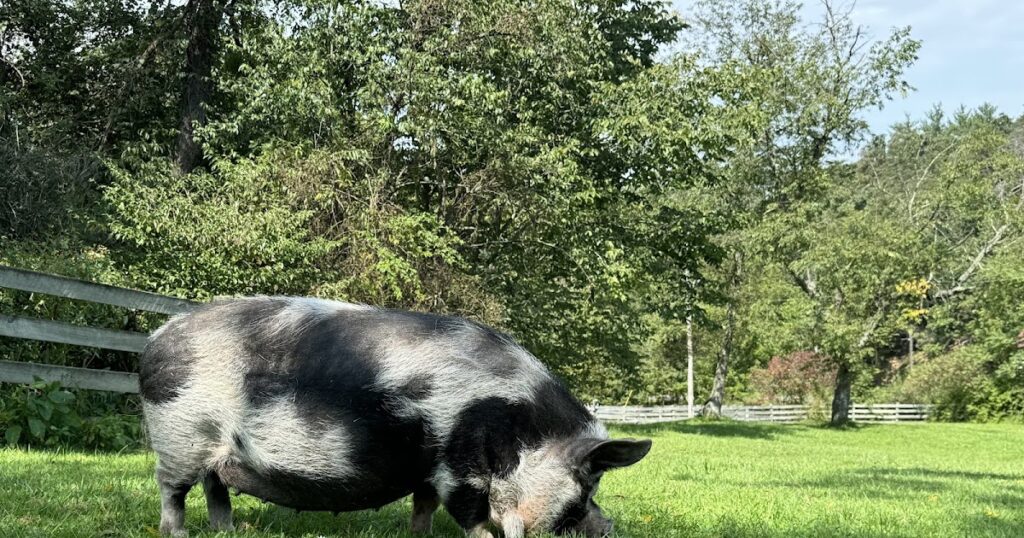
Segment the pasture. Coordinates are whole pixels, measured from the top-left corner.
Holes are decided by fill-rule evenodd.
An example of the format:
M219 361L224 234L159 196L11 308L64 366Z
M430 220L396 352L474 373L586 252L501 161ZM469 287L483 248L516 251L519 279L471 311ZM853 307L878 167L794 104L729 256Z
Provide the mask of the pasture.
M963 536L1024 537L1024 427L1019 425L929 424L877 425L838 430L814 426L692 422L614 429L616 436L653 437L654 451L638 466L606 475L597 501L617 523L617 536L658 537L755 537L834 536L867 537ZM153 456L147 452L124 454L0 450L0 536L156 536L159 502L152 474ZM257 537L406 537L410 505L408 499L380 510L346 514L298 513L242 496L233 498L237 535ZM192 536L207 536L205 503L198 487L189 495L187 525ZM461 536L461 532L442 510L435 518L434 537Z

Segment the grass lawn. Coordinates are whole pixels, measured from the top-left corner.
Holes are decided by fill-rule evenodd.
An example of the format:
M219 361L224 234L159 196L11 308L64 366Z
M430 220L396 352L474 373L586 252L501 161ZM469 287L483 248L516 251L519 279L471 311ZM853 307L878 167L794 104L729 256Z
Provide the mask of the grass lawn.
M650 456L634 468L607 474L597 501L617 523L618 536L767 536L774 537L813 536L989 536L1024 537L1024 425L937 424L870 426L838 431L811 426L752 425L739 423L692 423L616 429L615 435L648 436L656 440ZM9 450L0 450L0 536L155 536L160 504L152 474L153 457L150 453L106 454ZM346 514L296 513L243 496L234 498L236 525L244 536L406 537L410 506L408 499L380 510ZM187 524L193 537L204 533L206 512L200 487L189 494ZM434 536L463 536L443 510L435 518Z

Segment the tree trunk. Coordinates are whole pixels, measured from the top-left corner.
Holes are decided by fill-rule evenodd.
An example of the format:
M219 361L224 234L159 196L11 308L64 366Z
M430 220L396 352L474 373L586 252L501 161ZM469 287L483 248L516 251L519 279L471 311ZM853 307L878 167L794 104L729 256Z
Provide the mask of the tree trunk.
M688 418L694 418L694 352L693 339L692 316L687 316L686 323L687 364L687 404Z
M915 333L913 327L908 332L908 365L907 369L908 373L913 370L914 363L915 341Z
M720 419L728 370L728 366L733 344L733 337L735 322L735 306L731 299L727 306L727 313L724 339L716 367L712 390L709 398L702 409L702 416Z
M853 373L849 365L844 361L840 365L837 373L835 391L831 411L831 425L836 426L844 425L850 421L849 416L851 405L851 393Z
M729 362L732 352L735 327L735 306L736 300L734 296L739 285L742 272L742 255L738 251L734 253L734 262L729 280L729 288L730 292L726 312L725 332L722 345L716 366L714 380L711 392L701 411L702 416L713 418L721 418Z
M213 88L211 73L218 42L217 34L223 14L222 0L190 0L185 7L185 30L188 36L188 40L184 70L185 80L181 113L180 129L177 142L176 165L179 173L186 174L198 167L203 157L201 148L196 141L194 135L196 127L204 126L207 120L205 107L211 96Z

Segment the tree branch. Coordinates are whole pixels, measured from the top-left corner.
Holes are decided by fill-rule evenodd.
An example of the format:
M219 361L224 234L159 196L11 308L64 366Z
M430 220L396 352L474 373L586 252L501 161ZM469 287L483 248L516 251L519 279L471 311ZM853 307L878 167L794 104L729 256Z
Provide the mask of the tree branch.
M935 299L943 299L968 290L970 289L965 285L971 277L980 269L986 257L990 255L995 248L1002 242L1003 236L1009 227L1008 223L1003 225L996 229L992 237L973 258L970 264L962 274L958 277L954 286L950 288L936 292L934 296Z

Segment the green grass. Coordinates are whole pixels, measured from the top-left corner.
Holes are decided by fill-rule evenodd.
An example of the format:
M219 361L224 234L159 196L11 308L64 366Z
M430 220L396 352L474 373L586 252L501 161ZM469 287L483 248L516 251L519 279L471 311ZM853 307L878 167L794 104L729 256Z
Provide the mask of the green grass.
M892 536L1024 536L1024 426L951 424L868 426L841 431L809 426L783 426L730 423L691 423L617 429L616 435L649 436L656 440L651 455L638 466L606 475L598 501L616 521L619 536L769 536ZM158 516L158 498L152 475L153 457L150 453L117 454L0 450L0 536L145 536L154 534ZM405 537L410 506L407 499L378 511L344 514L296 513L243 496L234 498L236 523L243 536L280 536ZM193 536L204 535L206 512L199 487L189 496L187 525ZM435 519L435 536L463 536L448 516L440 512Z

